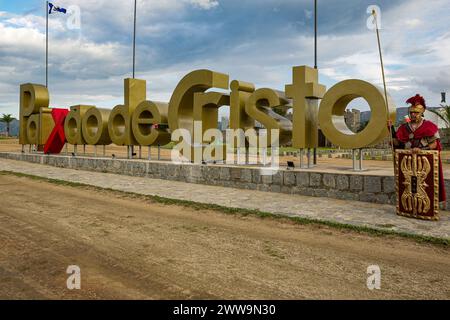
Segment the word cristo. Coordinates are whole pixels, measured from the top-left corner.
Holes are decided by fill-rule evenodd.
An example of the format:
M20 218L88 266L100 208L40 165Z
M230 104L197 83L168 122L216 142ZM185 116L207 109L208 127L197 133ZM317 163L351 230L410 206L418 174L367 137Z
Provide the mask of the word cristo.
M97 108L92 105L75 105L70 107L70 111L64 120L64 132L68 143L76 145L107 145L111 143L130 146L139 145L143 146L164 145L171 141L176 130L183 129L193 133L195 122L201 122L202 132L216 128L218 123L218 109L222 106L230 106L230 129L241 129L245 131L254 128L257 120L269 133L275 129L279 134L277 144L282 145L291 141L294 148L318 148L318 128L320 128L327 139L337 146L356 149L376 144L388 135L386 123L388 119L395 121L395 106L390 96L385 97L381 89L363 80L352 79L339 82L327 91L325 86L318 83L318 70L307 66L293 67L293 83L285 86L284 92L268 88L256 88L252 83L236 80L230 82L227 74L206 70L197 70L189 73L178 83L168 103L146 100L146 80L128 78L124 80L124 104L115 106L112 110ZM27 83L20 86L20 144L44 144L55 125L49 108L49 92L45 86ZM347 106L352 100L360 97L365 99L370 107L371 117L365 129L358 133L351 132L344 122L344 113ZM292 121L274 112L275 108L292 108ZM200 141L195 141L192 134L189 143L204 145L212 141L203 141L204 135L194 135L200 137ZM231 90L227 93L214 91L214 89ZM269 137L269 146L274 141Z

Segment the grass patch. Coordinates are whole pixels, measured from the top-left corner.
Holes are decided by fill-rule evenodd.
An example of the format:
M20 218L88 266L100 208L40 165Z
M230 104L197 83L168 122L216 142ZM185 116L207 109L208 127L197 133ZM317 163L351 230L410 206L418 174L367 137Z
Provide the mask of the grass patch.
M106 188L94 186L87 184L37 176L28 174L9 171L0 171L0 175L10 175L18 177L23 177L35 180L42 181L58 185L79 188L86 188L98 191L107 191L122 196L142 199L165 205L172 205L181 206L196 210L211 210L231 215L250 216L254 216L264 219L283 220L292 222L301 225L324 226L336 229L375 236L391 236L404 238L413 240L420 243L425 243L448 247L450 244L450 239L440 238L428 236L412 234L400 231L378 229L366 226L360 226L330 221L294 216L287 216L281 213L279 214L261 211L256 209L235 208L223 206L215 204L202 203L186 200L173 199L154 195L144 195L132 192L122 191Z

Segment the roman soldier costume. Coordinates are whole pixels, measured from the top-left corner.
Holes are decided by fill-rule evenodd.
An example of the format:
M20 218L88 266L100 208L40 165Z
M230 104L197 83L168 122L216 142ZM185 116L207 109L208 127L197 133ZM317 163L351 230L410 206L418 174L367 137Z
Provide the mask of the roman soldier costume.
M409 113L411 117L411 121L401 125L394 136L398 142L396 148L403 149L413 149L417 148L423 150L436 150L441 151L441 145L438 127L433 122L423 119L423 114L426 110L426 106L424 98L418 94L416 96L409 98L406 102L410 104ZM439 201L442 202L446 200L445 187L441 160L439 155ZM431 149L430 145L434 145Z

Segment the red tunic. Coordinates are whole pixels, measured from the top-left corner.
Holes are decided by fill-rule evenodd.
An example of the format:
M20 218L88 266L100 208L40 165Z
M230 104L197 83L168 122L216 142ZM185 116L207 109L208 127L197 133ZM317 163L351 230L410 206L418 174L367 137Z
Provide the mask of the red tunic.
M413 132L407 129L408 124L402 124L397 131L396 136L399 141L403 143L412 142L412 145L415 146L414 141L419 141L424 138L431 137L435 136L438 132L438 128L432 121L423 120L423 124ZM446 199L445 184L443 174L441 158L439 152L439 201L445 201ZM440 153L441 149L440 139L436 139L437 149ZM412 138L410 138L410 134L414 134Z

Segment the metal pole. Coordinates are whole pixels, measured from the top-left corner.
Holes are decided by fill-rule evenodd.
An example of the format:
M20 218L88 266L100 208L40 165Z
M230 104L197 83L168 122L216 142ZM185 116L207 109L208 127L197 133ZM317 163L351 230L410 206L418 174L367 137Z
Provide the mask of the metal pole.
M305 168L304 163L304 149L300 149L299 151L299 155L300 165L299 163L300 168Z
M246 146L245 149L245 164L250 164L250 151L248 146Z
M136 35L136 14L137 0L135 0L134 3L134 25L133 42L133 80L135 77L135 53Z
M263 148L263 166L266 166L267 162L266 158L267 156L267 152L266 148Z
M148 146L148 160L151 160L151 146Z
M359 159L359 170L361 170L362 172L363 168L363 156L364 154L363 149L359 149L360 158Z
M48 88L48 16L49 12L48 7L48 1L46 1L46 88Z
M160 148L161 150L159 143L158 145L158 160L160 160Z
M310 148L307 148L307 167L310 168L312 167L311 162L311 153Z
M272 146L271 149L271 165L273 168L275 161L275 147Z
M314 0L314 68L316 69L318 68L317 57L317 12L317 0ZM317 148L314 148L313 151L313 164L316 165L317 165Z
M373 9L372 14L374 17L376 29L377 39L379 52L381 67L382 73L382 77L384 89L385 101L388 120L389 122L389 110L387 94L387 89L385 77L384 66L382 52L381 47L381 43L378 25L376 11L374 10ZM392 153L394 156L394 148L392 134L391 126L389 124L389 133L391 148Z
M317 69L317 0L314 0L314 68Z

